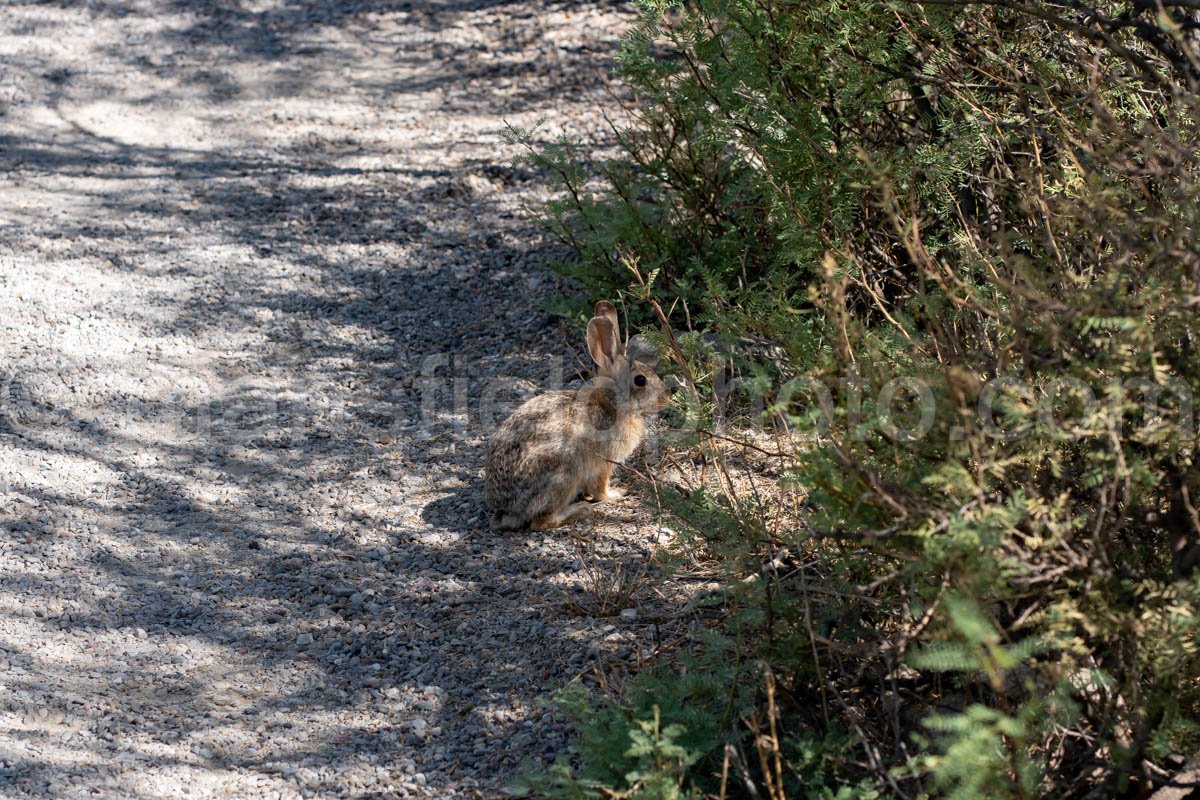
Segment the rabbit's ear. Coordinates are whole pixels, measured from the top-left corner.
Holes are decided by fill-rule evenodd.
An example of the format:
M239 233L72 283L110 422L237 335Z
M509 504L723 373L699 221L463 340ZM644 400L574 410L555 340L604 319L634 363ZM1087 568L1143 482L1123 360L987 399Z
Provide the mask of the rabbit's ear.
M589 321L587 332L587 344L589 352L599 368L603 370L611 369L616 363L619 352L619 342L616 329L611 320L605 316L596 316Z
M613 304L607 301L600 301L596 303L594 311L594 317L608 320L613 328L615 338L618 344L618 353L623 352L621 345L620 325L617 312Z

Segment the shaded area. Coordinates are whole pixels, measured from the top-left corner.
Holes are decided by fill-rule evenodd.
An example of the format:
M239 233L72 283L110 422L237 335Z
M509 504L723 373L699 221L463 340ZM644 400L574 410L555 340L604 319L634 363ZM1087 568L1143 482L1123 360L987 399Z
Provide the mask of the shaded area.
M547 379L564 350L558 323L538 306L555 284L536 264L545 251L519 209L539 192L536 176L512 166L496 132L511 112L519 123L552 111L592 131L610 49L585 21L604 4L374 3L193 3L92 3L11 5L4 10L15 100L0 132L0 179L9 201L0 213L0 288L11 329L0 384L0 490L5 496L0 646L8 698L0 706L0 787L18 796L63 796L85 785L103 796L170 797L183 784L196 796L458 794L501 783L525 759L549 758L563 746L563 729L536 701L583 670L609 621L559 615L580 566L570 539L498 537L486 530L477 486L485 397L503 400ZM53 29L64 45L55 53L27 46Z

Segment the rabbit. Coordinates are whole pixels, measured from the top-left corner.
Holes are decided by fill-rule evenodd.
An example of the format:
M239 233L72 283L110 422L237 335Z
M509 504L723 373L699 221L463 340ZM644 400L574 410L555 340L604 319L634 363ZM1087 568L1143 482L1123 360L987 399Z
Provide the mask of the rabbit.
M638 447L645 434L646 418L668 405L671 392L656 371L657 359L652 348L635 336L627 353L622 343L616 309L609 301L597 302L593 318L588 322L586 342L598 373L580 389L549 392L529 399L508 417L491 437L485 461L485 502L492 511L492 526L502 531L528 527L536 531L558 528L590 512L592 504L576 499L582 494L597 502L620 498L624 493L608 485L615 464L622 463Z

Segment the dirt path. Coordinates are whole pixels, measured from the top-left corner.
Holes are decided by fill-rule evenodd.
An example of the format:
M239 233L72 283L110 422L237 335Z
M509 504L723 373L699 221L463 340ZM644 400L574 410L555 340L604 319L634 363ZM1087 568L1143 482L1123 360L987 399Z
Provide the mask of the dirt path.
M499 537L487 531L479 496L480 447L488 431L476 402L502 374L544 385L565 348L558 326L536 309L554 280L536 267L537 237L519 209L541 191L536 177L511 168L499 132L505 121L528 125L541 116L584 135L594 134L622 7L594 3L380 2L65 0L55 3L8 3L0 11L0 659L0 797L379 797L495 793L522 762L548 759L564 747L565 729L537 701L584 669L597 651L630 655L649 635L637 619L564 614L598 556L571 537ZM619 509L587 539L618 542L621 557L638 558L658 534Z

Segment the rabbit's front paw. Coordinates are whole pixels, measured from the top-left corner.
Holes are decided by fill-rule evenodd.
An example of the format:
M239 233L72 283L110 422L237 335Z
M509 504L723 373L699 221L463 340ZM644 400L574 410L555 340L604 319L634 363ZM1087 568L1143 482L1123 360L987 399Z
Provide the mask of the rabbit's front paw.
M603 492L590 492L585 495L585 498L592 503L599 503L616 501L621 499L626 496L625 490L608 486Z

